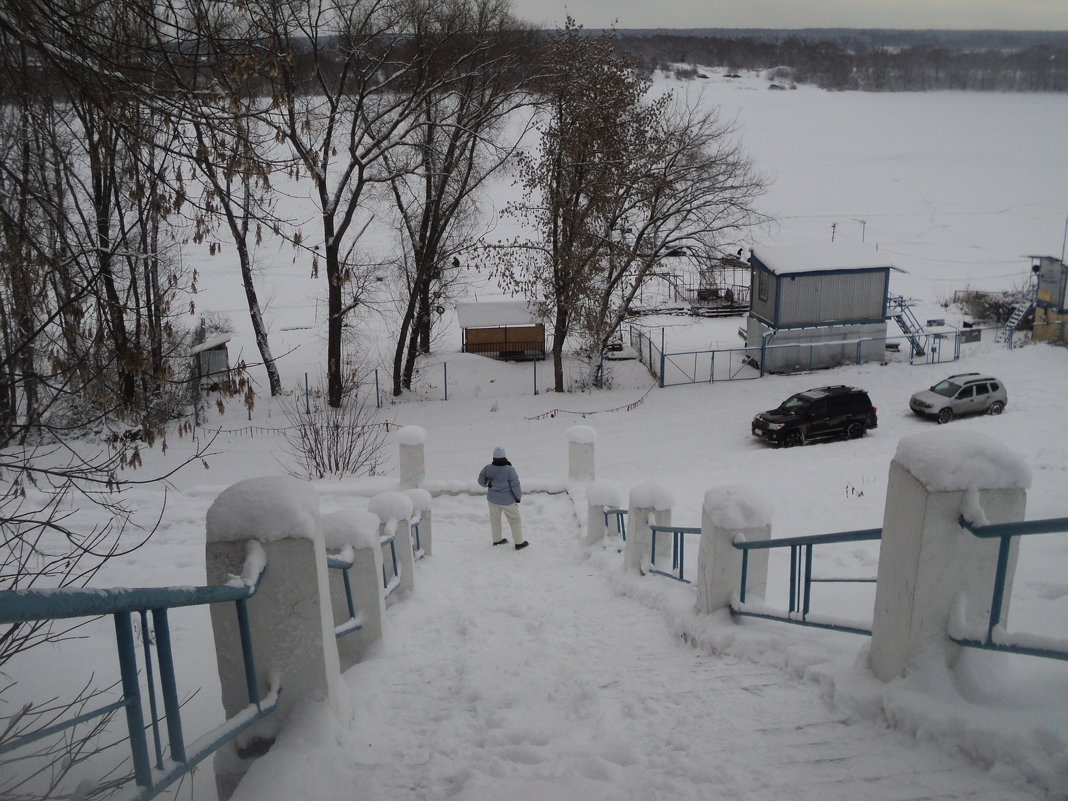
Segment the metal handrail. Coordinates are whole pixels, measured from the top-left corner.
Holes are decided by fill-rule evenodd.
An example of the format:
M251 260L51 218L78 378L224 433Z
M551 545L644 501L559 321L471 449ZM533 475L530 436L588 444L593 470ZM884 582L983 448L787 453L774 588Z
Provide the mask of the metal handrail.
M386 567L384 561L382 567L384 594L387 599L399 586L401 580L396 547L395 534L388 534L380 537L379 541L380 547L388 545L390 550L392 569L392 576L387 576Z
M265 698L260 697L246 603L258 591L267 565L262 566L254 580L218 586L96 589L68 588L0 591L0 625L112 615L114 619L123 699L46 728L14 739L0 746L1 755L90 720L125 709L136 786L119 796L136 799L151 799L193 769L201 761L276 708L280 688L273 684ZM249 701L249 706L187 747L182 727L168 616L168 609L214 604L233 601L236 606ZM139 613L151 712L150 724L155 748L155 767L150 760L138 672L134 628L130 617ZM169 760L164 757L155 702L155 691L150 653L149 611L153 618L159 674L168 734Z
M611 509L605 508L603 512L604 516L604 524L607 529L609 515L614 515L616 519L616 529L624 541L626 540L626 528L625 517L628 513L628 509Z
M341 571L349 619L340 624L335 625L334 630L336 640L362 628L362 617L357 615L353 598L349 573L354 563L354 557L346 559L339 555L327 555L327 568Z
M732 543L733 547L742 551L741 579L739 593L739 607L732 604L730 610L733 615L758 617L796 624L847 632L871 635L871 628L809 620L811 600L811 584L821 582L847 582L870 583L876 580L871 578L813 578L812 573L813 546L824 544L881 540L882 529L875 528L773 539L736 542ZM786 615L738 608L746 603L749 551L754 550L763 550L789 546L791 563L790 568L789 609Z
M700 527L693 527L650 525L651 535L651 563L650 572L665 576L684 583L692 583L684 578L684 534L695 534L699 535L703 532ZM661 571L655 568L656 547L656 532L671 532L673 537L672 556L672 572Z
M961 516L958 521L964 529L980 539L1000 539L990 613L984 639L950 637L957 643L964 646L1064 660L1068 660L1068 651L1062 649L1000 643L994 641L995 630L1001 620L1012 538L1018 536L1068 532L1068 517L985 525L976 525Z

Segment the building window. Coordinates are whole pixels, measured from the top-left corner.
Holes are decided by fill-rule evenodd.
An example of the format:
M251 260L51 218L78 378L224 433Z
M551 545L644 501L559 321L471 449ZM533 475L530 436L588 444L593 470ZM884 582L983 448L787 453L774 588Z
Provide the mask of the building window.
M768 302L770 278L769 274L763 271L758 271L758 300L764 302Z

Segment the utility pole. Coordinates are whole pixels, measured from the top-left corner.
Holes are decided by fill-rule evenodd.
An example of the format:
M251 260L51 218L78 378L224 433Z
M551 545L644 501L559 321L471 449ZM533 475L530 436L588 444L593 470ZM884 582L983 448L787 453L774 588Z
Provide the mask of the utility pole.
M831 242L833 243L835 240L835 235L836 231L837 223L832 223Z

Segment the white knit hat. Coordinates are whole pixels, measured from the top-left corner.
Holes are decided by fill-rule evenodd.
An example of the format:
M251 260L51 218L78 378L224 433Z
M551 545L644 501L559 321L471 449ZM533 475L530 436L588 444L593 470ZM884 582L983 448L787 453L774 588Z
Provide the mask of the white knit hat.
M505 449L500 446L494 447L493 456L494 459L502 459L506 457Z

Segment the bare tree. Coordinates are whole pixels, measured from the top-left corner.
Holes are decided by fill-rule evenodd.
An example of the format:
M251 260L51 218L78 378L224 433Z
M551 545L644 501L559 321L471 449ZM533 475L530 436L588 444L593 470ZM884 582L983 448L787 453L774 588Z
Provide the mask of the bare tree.
M365 200L370 187L390 180L388 155L419 126L426 93L435 82L428 67L445 41L431 48L415 48L435 4L429 0L302 0L278 4L269 0L253 0L240 6L257 24L262 44L257 56L270 101L259 117L293 152L303 177L310 182L320 229L313 245L298 231L294 242L311 252L312 272L318 274L321 258L327 286L327 356L328 402L334 407L341 405L344 385L343 327L348 316L362 301L361 293L345 293L372 266L360 261L358 246L372 216Z
M737 249L740 237L760 218L752 204L764 190L764 181L753 169L731 125L720 121L716 113L692 104L669 103L650 106L644 116L642 133L631 140L631 157L614 176L614 192L604 214L597 217L598 239L607 244L599 269L588 286L583 312L577 323L593 373L599 357L629 315L641 285L666 256L687 253L708 264Z
M388 172L406 255L399 262L405 290L393 359L393 395L410 388L417 355L429 352L434 307L446 298L451 276L459 270L461 253L471 248L475 235L470 224L478 193L485 181L511 157L526 131L523 127L503 138L504 122L528 102L529 35L511 18L504 0L460 0L435 6L420 25L412 25L426 39L414 45L437 56L428 66L432 73L429 89L422 94L419 123L401 149L385 157L392 167Z
M517 240L498 252L497 272L516 292L524 294L542 315L553 319L553 358L555 391L564 392L563 351L568 336L609 253L610 243L602 235L602 220L611 215L616 175L626 168L631 138L642 136L647 109L640 103L649 83L634 73L625 59L615 54L612 34L588 37L570 17L564 29L552 36L545 48L544 62L547 75L540 88L544 98L543 118L537 125L541 138L537 154L521 153L519 182L524 195L505 209L536 232L532 239Z
M616 54L611 34L590 39L571 21L549 43L545 115L538 154L523 158L520 181L527 197L507 209L536 230L534 239L515 242L499 263L502 277L554 319L553 347L555 390L564 391L562 361L565 340L573 333L583 340L582 348L595 370L597 358L628 314L640 285L663 257L682 250L710 257L725 248L735 250L737 234L754 218L753 201L763 190L763 182L752 169L729 125L720 123L715 114L673 102L669 95L648 99L648 82L633 71L627 59Z

